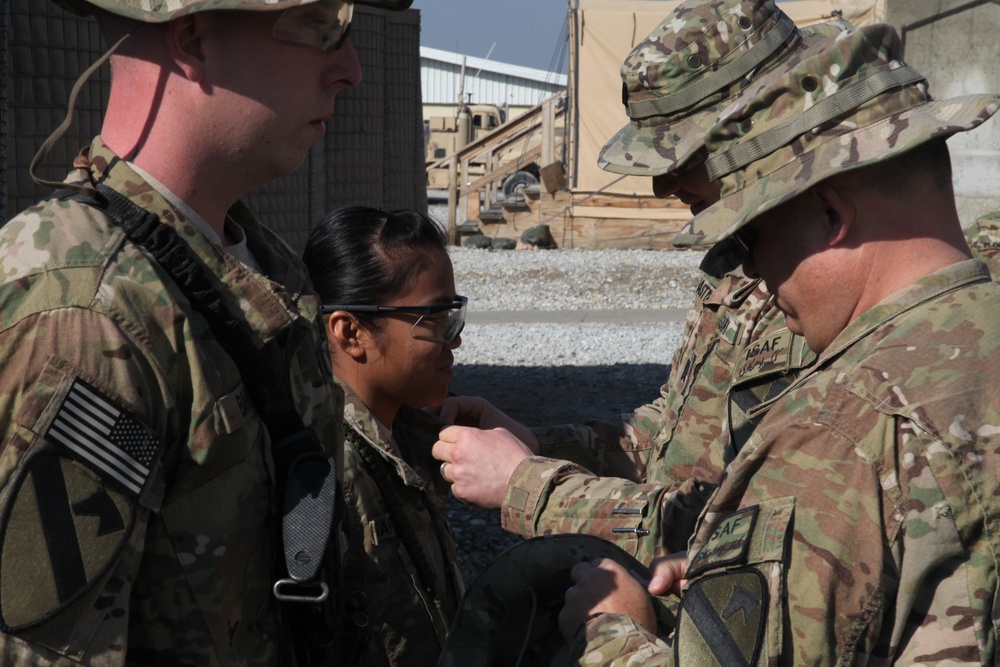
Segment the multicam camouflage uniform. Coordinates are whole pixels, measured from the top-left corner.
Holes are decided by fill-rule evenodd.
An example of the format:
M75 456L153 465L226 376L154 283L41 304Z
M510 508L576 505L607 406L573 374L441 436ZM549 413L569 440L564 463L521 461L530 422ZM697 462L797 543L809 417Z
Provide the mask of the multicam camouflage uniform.
M504 528L529 537L558 532L585 532L610 539L644 563L669 551L684 550L694 520L736 449L726 452L725 432L732 428L737 443L746 440L753 428L744 411L787 385L787 380L815 358L800 338L791 335L760 282L727 272L740 262L723 251L707 255L694 309L689 313L682 343L674 356L671 373L658 400L609 422L589 421L582 424L535 429L543 456L524 460L513 473L501 511ZM756 77L799 50L803 43L839 32L847 26L842 22L815 27L801 36L788 17L770 1L684 2L632 51L621 68L631 121L602 150L600 166L618 173L652 175L687 169L719 111Z
M929 274L859 316L837 335L813 366L776 399L751 411L752 418L765 414L702 515L690 547L684 592L670 645L649 635L626 617L610 614L598 617L581 631L576 649L585 665L668 664L995 664L1000 654L993 606L1000 592L995 554L1000 547L997 535L1000 411L996 372L1000 347L1000 291L981 262L969 259ZM927 141L978 126L998 109L1000 98L983 95L931 103L921 77L898 61L899 41L889 26L872 26L804 54L797 68L771 75L723 115L709 138L710 156L728 154L721 201L694 221L710 240L726 237L741 225L831 175L893 157ZM799 123L795 136L780 135L805 109L831 110L823 101L859 82L867 91L849 112ZM773 148L730 153L734 147L767 145Z
M129 664L277 665L278 618L273 595L273 465L268 434L254 409L238 367L170 277L98 210L78 202L50 200L24 211L0 229L0 418L3 430L0 462L0 662L6 665L82 663L96 666ZM106 184L176 230L203 263L227 309L244 317L258 344L289 366L296 409L329 445L341 442L341 395L329 378L316 318L319 306L298 258L240 204L228 213L246 232L248 246L266 275L251 271L200 233L183 215L97 139L72 180ZM101 433L96 415L103 412L116 422ZM106 452L92 449L103 441Z
M982 216L969 225L965 230L966 239L977 258L986 263L989 267L995 281L1000 282L1000 211L995 211Z
M392 426L392 439L399 451L394 451L387 435L360 399L345 385L338 382L346 392L345 431L347 436L344 481L350 531L350 548L344 563L344 582L347 595L361 591L366 599L364 611L368 618L367 635L359 664L368 666L385 665L425 665L433 663L443 648L451 620L462 598L463 586L457 564L457 555L446 522L446 499L450 488L441 478L430 450L444 424L427 412L404 406Z

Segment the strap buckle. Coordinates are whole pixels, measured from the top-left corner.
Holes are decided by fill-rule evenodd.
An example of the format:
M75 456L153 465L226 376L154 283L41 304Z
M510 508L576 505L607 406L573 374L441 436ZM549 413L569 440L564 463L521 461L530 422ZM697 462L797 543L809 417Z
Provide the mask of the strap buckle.
M273 591L275 598L283 602L308 603L318 604L325 601L329 595L329 587L324 581L317 581L301 582L288 578L276 581L273 587ZM315 594L309 594L310 589Z

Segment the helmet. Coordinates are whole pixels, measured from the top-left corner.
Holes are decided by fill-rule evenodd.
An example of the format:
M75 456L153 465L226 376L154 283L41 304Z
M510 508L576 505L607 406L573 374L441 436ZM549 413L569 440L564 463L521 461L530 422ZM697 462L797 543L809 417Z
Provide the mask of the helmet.
M189 14L202 11L217 10L275 11L312 3L319 0L164 0L156 2L145 0L54 0L57 4L78 15L90 15L95 7L129 18L144 22L161 23ZM412 0L354 0L356 4L397 11L405 10L412 4Z

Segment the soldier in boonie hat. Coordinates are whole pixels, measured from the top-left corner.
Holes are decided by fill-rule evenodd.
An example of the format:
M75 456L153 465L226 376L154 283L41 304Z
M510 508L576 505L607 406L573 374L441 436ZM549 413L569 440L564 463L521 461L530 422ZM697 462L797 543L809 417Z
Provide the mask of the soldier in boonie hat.
M704 243L713 243L729 236L761 214L788 201L828 177L884 161L934 139L975 128L996 113L1000 99L995 95L973 95L944 100L932 100L925 77L902 62L900 40L890 25L878 24L845 33L797 54L783 68L756 82L740 99L724 111L705 139L709 152L706 166L710 178L722 180L721 200L692 220L692 228Z
M759 75L783 60L799 46L804 36L830 35L847 28L846 22L837 21L799 30L788 16L778 8L773 0L690 0L676 7L627 57L621 67L622 101L630 120L602 149L597 162L602 169L621 174L654 176L681 169L704 144L703 136L714 122L720 109Z

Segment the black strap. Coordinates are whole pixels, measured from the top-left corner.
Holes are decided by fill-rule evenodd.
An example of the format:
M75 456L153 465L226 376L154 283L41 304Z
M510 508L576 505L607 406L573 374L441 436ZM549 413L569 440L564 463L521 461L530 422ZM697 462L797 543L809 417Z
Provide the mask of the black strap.
M325 555L339 565L339 548L326 550L333 527L339 522L343 503L334 501L339 495L334 462L323 450L315 431L304 425L294 405L286 360L257 348L253 343L248 325L229 311L207 274L207 269L188 244L184 242L173 228L161 222L157 216L110 187L98 184L93 195L75 191L59 191L55 198L75 200L99 210L135 244L145 249L168 274L205 320L221 347L233 358L256 409L270 436L275 467L275 500L283 503L283 529L277 536L279 561L285 573L277 577L274 594L284 603L320 605L328 600L327 586L319 574ZM293 614L292 632L305 633L306 639L322 636L323 643L329 645L329 603L324 608ZM299 653L302 664L321 664L326 657L311 650L309 656ZM288 590L301 584L305 584L308 595Z

